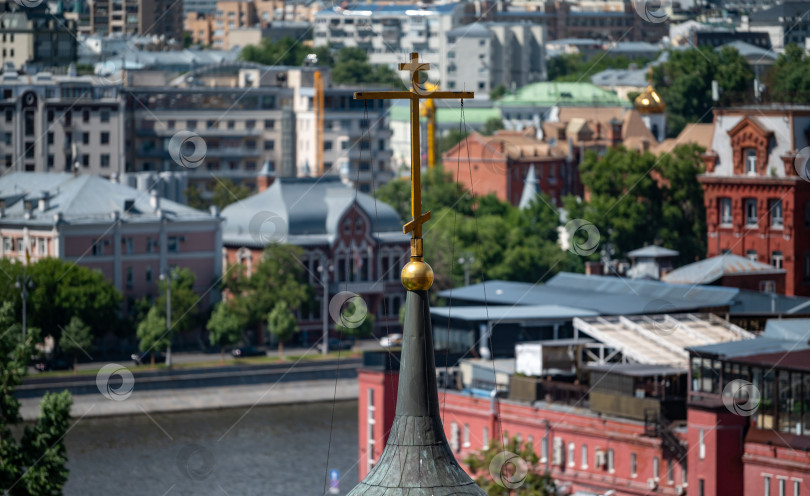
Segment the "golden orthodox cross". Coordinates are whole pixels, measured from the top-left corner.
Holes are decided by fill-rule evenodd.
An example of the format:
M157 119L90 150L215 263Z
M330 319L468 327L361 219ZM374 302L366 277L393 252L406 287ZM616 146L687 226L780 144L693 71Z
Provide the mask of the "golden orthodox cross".
M430 69L430 64L418 62L418 53L412 51L409 63L399 63L399 70L410 72L410 91L380 91L358 92L354 93L354 98L361 100L391 99L404 100L410 100L411 146L411 202L412 220L403 226L403 233L412 232L411 245L411 257L421 260L423 256L422 235L422 225L430 219L430 212L421 213L421 174L420 155L421 151L420 140L419 105L419 99L474 99L474 93L465 91L437 91L433 92L420 88L419 73Z

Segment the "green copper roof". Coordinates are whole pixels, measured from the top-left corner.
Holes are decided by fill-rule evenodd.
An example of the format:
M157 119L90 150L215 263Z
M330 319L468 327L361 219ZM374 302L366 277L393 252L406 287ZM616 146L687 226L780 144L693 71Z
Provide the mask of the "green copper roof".
M483 125L488 120L492 118L501 118L501 114L499 108L464 108L464 118L468 124ZM438 108L436 118L438 124L459 124L461 113L460 108ZM408 105L393 105L390 110L390 117L391 121L408 122L410 117L410 111ZM419 120L425 122L424 117Z
M590 83L576 82L540 82L531 84L519 89L516 93L506 95L495 105L502 106L528 106L532 105L543 106L563 105L578 106L589 106L598 105L621 106L629 107L631 103L621 98L614 93L600 88Z

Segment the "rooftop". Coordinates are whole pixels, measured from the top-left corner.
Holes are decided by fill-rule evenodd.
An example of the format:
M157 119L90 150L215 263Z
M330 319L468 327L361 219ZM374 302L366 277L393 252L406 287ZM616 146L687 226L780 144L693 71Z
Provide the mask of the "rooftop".
M627 255L632 258L653 258L674 257L679 255L678 251L669 249L655 245L651 245L628 252Z
M669 365L681 368L688 367L689 354L687 349L697 344L702 345L754 340L754 335L712 314L661 314L655 315L607 317L575 318L573 322L576 335L582 333L622 353L624 358L642 364Z
M731 254L723 254L677 268L663 277L663 281L675 284L710 284L725 276L733 276L757 274L785 274L785 269L777 269L770 265L751 260L747 258Z
M338 224L344 214L355 202L370 220L373 232L381 237L390 237L405 242L408 238L402 232L398 215L392 207L343 183L337 176L325 176L318 178L279 178L266 190L226 207L221 213L225 221L223 227L223 243L259 247L271 242L285 242L293 244L330 244L338 234Z
M57 223L74 224L87 224L110 223L117 214L123 222L131 223L142 222L156 222L163 218L176 221L213 220L211 214L165 199L160 199L159 209L152 208L150 193L112 182L98 175L76 175L65 173L13 172L0 177L0 199L5 200L5 209L0 220L4 225L37 226L51 226ZM38 207L41 198L47 198L42 210ZM31 210L26 214L25 203L31 203Z
M769 319L767 320L765 329L761 335L763 337L775 339L781 339L808 342L810 339L810 319Z
M777 339L762 337L748 340L689 347L688 350L702 356L710 356L722 359L739 358L757 355L766 354L778 353L782 354L786 352L799 350L810 349L810 344L792 340Z
M671 365L655 365L635 363L624 363L622 364L613 363L609 364L595 364L587 366L588 370L626 376L643 377L685 374L689 371L684 368L669 366Z
M589 310L558 305L518 305L514 306L465 306L443 307L431 307L431 317L442 317L474 322L483 321L496 321L500 322L538 320L569 320L575 317L597 316L596 312Z
M503 106L545 106L569 105L580 106L612 106L629 107L631 104L614 93L603 89L591 83L577 82L539 82L522 87L512 94L505 95L496 105Z

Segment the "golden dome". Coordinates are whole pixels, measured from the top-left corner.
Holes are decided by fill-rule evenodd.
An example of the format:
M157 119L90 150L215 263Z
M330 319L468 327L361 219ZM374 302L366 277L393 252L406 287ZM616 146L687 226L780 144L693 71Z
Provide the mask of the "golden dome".
M666 106L660 96L650 84L639 96L637 96L634 102L636 108L640 113L653 114L659 114L664 113Z
M401 281L406 290L413 291L426 291L431 287L434 279L434 274L430 265L423 261L416 260L412 260L402 269L401 276Z

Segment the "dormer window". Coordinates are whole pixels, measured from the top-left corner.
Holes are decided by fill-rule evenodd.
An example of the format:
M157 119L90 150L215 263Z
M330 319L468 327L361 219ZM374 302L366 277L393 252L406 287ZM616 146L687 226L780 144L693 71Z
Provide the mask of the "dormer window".
M757 161L756 150L752 148L748 148L744 150L744 161L745 173L748 175L756 175L757 171Z

